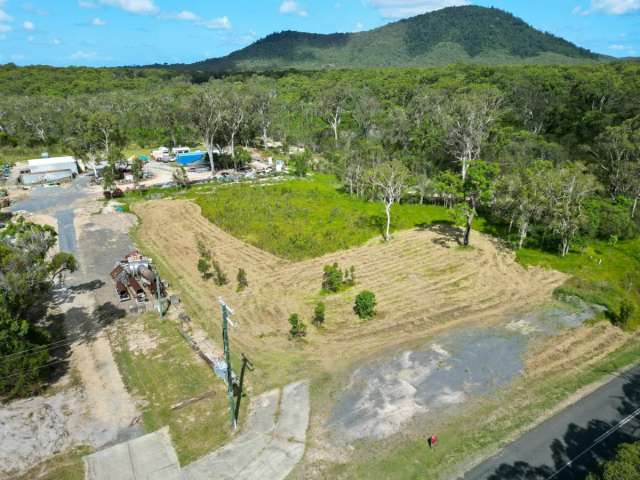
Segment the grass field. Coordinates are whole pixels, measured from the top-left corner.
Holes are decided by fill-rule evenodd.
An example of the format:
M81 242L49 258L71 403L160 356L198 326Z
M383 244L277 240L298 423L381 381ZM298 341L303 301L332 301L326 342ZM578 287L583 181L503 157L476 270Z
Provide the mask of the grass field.
M168 425L173 443L181 463L189 463L221 445L230 435L225 386L192 351L177 331L174 321L168 320L161 321L156 314L147 314L141 317L128 319L119 325L117 334L112 340L116 360L126 386L135 397L143 402L142 419L145 430L150 433ZM179 402L199 396L212 390L214 396L177 410L170 408Z
M197 194L193 196L206 218L233 235L257 247L284 258L292 260L298 260L317 257L334 251L343 250L362 244L372 238L381 234L385 219L383 205L350 197L338 191L338 185L333 176L316 174L312 180L295 180L277 185L261 186L246 184L217 189L208 194ZM405 230L419 225L451 221L451 214L445 208L431 205L396 205L392 211L392 226L394 230Z
M586 301L606 306L611 311L617 312L623 299L630 299L635 305L635 311L626 328L634 330L640 325L640 239L630 241L620 242L614 245L603 242L591 242L582 252L572 252L565 257L550 253L537 250L525 249L517 252L517 259L524 265L534 265L565 272L573 277L562 287L557 291L580 296Z

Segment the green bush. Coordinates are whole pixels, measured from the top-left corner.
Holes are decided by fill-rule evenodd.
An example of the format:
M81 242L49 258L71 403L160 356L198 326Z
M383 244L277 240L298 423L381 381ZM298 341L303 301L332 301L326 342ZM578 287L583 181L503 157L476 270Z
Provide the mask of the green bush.
M631 300L625 297L621 303L618 311L610 312L610 316L612 323L622 328L627 329L631 329L631 322L633 318L635 311L635 306Z
M298 338L306 336L306 325L303 323L298 314L292 314L289 318L290 330L289 332L290 338Z
M305 152L291 156L291 162L293 166L293 171L296 177L305 177L309 169L311 158L311 153L307 150L303 151Z
M315 307L313 321L314 325L319 326L323 324L325 320L325 315L326 307L324 303L322 302L318 302Z
M248 287L248 281L245 269L239 268L237 275L237 283L238 281L237 291L240 292L244 290L244 289Z
M336 293L340 290L343 284L343 273L337 262L332 265L326 265L324 268L323 280L322 285L322 290L326 292Z
M615 203L607 199L593 198L585 203L585 212L587 221L583 230L583 235L588 238L597 238L603 240L608 240L613 237L622 240L632 239L638 236L638 227L630 216L631 206L628 201L621 200Z
M354 308L354 312L362 319L366 319L371 318L375 315L376 299L375 295L372 291L365 290L358 294L356 298Z

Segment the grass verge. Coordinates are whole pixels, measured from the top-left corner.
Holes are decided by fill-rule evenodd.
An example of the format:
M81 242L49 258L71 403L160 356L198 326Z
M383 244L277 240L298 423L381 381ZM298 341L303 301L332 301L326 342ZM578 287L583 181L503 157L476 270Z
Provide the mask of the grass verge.
M146 432L152 432L169 425L172 440L181 464L188 464L224 443L231 435L228 416L226 392L224 385L200 359L190 349L177 330L174 322L167 320L162 321L154 314L146 314L138 318L128 319L120 324L116 334L112 339L116 361L126 386L135 397L143 401L142 418ZM179 402L197 397L213 390L213 396L176 410L171 408ZM127 322L144 322L144 336L141 340L139 332L133 336ZM148 346L143 348L136 344L142 343ZM152 348L148 348L149 342L154 343Z
M84 480L85 473L82 457L92 452L90 447L83 446L75 448L67 452L55 456L39 464L13 480Z

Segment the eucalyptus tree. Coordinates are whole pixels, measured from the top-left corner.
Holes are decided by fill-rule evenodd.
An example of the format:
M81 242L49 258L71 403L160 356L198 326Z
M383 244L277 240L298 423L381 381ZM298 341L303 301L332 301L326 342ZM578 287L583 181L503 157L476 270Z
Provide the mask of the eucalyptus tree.
M224 127L223 131L227 140L227 143L230 149L231 157L235 160L235 148L237 137L247 121L249 114L249 107L248 96L244 88L241 84L232 84L226 89L222 98L222 122Z
M201 86L192 101L191 110L191 120L194 128L199 134L207 151L209 158L210 166L212 174L215 172L214 154L217 152L224 123L223 115L224 95L224 86L219 80L215 80Z
M449 104L446 121L448 133L446 140L450 152L460 165L462 181L465 182L471 164L480 159L482 150L489 138L491 128L497 118L502 98L499 92L495 90L482 91L467 93L454 97Z
M250 98L249 100L251 109L254 116L262 137L263 148L268 149L268 144L269 132L274 120L276 114L277 108L276 102L277 96L276 82L270 78L253 76L247 83L247 87Z
M344 114L348 111L352 95L350 87L343 83L339 83L327 88L321 89L316 100L317 111L318 115L331 129L333 133L336 149L339 145L339 134L340 126L342 122Z
M379 198L384 205L386 217L386 225L383 234L386 242L390 241L391 209L394 203L399 203L407 187L407 181L409 177L409 171L400 160L393 160L376 166L369 172L368 179L375 196Z
M560 245L560 254L565 257L569 252L573 241L587 220L584 210L585 201L598 191L598 181L591 175L587 173L585 168L580 162L557 169L555 173L549 180L546 193L549 207L547 222L547 228L558 237Z
M505 219L509 224L509 230L515 224L518 229L518 248L522 248L532 225L541 221L550 208L548 193L549 185L553 182L556 172L551 162L538 160L527 166L515 169L503 176L498 182L496 189L496 206L504 215Z
M366 138L370 137L376 129L378 120L382 112L382 107L378 99L367 89L362 89L354 94L353 99L353 108L350 114L358 128L361 135Z
M465 200L458 205L458 211L463 216L465 224L464 226L463 245L468 246L470 242L470 235L473 223L480 205L488 205L493 202L495 195L495 185L499 172L499 168L497 165L480 160L478 160L469 166L465 179L461 184L462 189L459 193L459 197Z
M625 122L619 126L609 127L596 139L595 157L599 176L602 180L612 201L621 196L629 198L633 201L632 218L635 214L640 194L640 115Z

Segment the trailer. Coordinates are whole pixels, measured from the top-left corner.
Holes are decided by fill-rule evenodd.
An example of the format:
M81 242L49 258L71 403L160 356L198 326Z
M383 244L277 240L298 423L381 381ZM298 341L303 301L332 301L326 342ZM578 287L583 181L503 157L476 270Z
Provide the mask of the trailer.
M131 297L127 288L123 282L117 281L115 286L117 294L121 303L124 302L128 301L132 298Z

